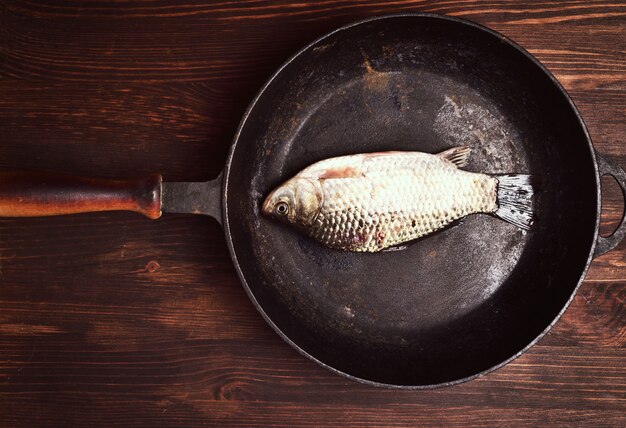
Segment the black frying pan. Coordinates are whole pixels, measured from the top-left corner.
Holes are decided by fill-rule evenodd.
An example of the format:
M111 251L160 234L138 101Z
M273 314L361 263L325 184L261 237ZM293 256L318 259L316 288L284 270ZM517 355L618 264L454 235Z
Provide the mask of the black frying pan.
M222 223L233 261L249 298L275 331L302 354L344 376L375 385L416 388L446 385L474 378L513 360L543 335L568 307L592 259L618 245L626 230L623 220L613 237L599 237L600 175L612 174L625 190L626 173L595 153L581 117L567 94L550 73L528 53L496 32L466 21L428 14L409 14L370 19L334 31L301 50L276 72L248 108L235 137L222 177L210 183L163 183L161 208L168 212L192 212L210 215ZM260 215L261 202L271 189L315 161L338 155L389 150L411 150L435 153L459 144L474 148L467 170L489 173L530 173L541 177L542 189L535 201L538 220L534 231L527 233L489 215L471 215L460 224L423 239L401 252L358 254L332 250ZM103 184L82 180L78 189L57 178L14 176L0 190L0 215L41 215L100 209L135 209L156 218L160 213L160 181L152 179L129 185L121 183ZM62 196L49 190L63 185ZM41 209L46 204L64 209ZM91 205L95 194L101 205Z

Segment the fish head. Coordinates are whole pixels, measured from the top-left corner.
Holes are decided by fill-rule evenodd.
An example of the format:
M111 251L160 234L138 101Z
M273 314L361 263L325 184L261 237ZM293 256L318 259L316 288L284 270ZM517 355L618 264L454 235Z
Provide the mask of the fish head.
M307 227L312 225L322 209L323 195L320 183L316 180L305 178L296 177L289 180L271 192L264 201L262 208L262 213L267 216L292 225Z

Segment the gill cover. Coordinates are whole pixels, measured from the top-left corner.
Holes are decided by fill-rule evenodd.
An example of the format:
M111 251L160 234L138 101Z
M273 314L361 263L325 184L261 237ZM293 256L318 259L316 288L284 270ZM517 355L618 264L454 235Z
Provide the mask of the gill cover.
M323 195L321 186L318 180L314 180L305 178L293 179L297 182L295 195L296 207L295 207L297 222L305 226L312 226L319 213L320 213L323 201Z

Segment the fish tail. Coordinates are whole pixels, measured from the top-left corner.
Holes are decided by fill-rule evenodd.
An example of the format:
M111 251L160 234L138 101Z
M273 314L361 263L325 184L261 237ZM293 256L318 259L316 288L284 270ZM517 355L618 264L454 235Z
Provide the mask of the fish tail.
M538 184L538 181L535 176L520 174L508 174L495 176L498 181L497 190L497 209L494 214L498 217L525 230L530 230L535 222L532 200Z

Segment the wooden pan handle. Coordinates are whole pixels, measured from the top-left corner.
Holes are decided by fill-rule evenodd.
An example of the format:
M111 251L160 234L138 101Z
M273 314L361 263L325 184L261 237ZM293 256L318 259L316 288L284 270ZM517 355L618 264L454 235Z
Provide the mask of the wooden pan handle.
M0 173L0 217L36 217L91 212L124 210L137 212L154 219L161 217L161 198L162 176L155 174L136 180L108 180L39 173L13 172Z

